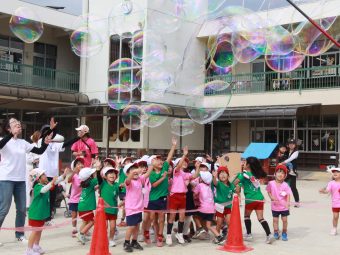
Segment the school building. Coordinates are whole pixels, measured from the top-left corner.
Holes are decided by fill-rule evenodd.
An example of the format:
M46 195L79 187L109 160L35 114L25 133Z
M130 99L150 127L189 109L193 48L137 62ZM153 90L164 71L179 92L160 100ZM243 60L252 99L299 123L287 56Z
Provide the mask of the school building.
M144 127L139 130L130 130L124 127L120 116L121 112L109 108L107 103L108 71L109 64L121 57L131 57L128 39L124 39L111 32L99 53L89 58L80 58L72 52L69 39L76 16L51 9L16 0L12 0L0 6L0 24L2 28L0 32L0 119L14 115L24 122L24 136L28 139L31 134L42 125L51 114L57 116L61 124L59 130L66 138L75 135L74 128L82 122L90 127L92 137L97 141L103 155L117 153L139 155L145 152L166 154L171 142L170 122L174 117L186 117L184 86L199 84L217 79L229 82L232 87L232 97L225 111L217 120L205 125L195 124L195 133L180 138L180 146L187 145L196 153L209 153L218 154L231 151L242 152L250 142L274 142L283 143L293 137L297 139L301 154L299 159L300 168L319 169L326 165L337 164L340 148L339 142L340 112L340 50L334 46L320 56L306 58L299 68L291 72L282 74L271 71L266 65L264 58L260 58L249 64L237 64L229 75L214 76L207 72L206 76L191 75L191 71L202 72L200 63L205 62L208 37L216 33L216 23L206 21L203 26L191 21L183 20L179 29L165 37L166 49L179 55L188 54L186 58L192 61L189 72L183 80L176 80L176 84L159 99L149 98L148 94L136 89L132 92L132 101L163 103L171 106L171 113L166 122L159 127L153 128ZM15 9L24 5L38 13L44 25L44 33L38 41L32 44L25 43L16 38L9 29L8 22ZM132 14L132 18L127 20L126 27L140 26L140 18L143 14L146 20L143 24L145 29L152 28L155 15L166 18L172 7L155 0L133 0L134 4L138 5L138 11ZM94 13L102 17L108 17L111 9L120 4L121 0L83 1L83 13ZM292 21L287 14L294 11L290 6L269 11L266 15L276 17L280 24L287 24ZM338 16L340 12L335 0L330 2L325 15ZM225 98L221 93L206 93L217 102ZM143 73L148 71L149 66L143 65ZM336 19L334 26L340 26L340 20ZM71 155L64 155L64 160L69 160ZM190 50L185 50L190 39ZM149 42L147 37L143 46L147 46ZM298 18L294 22L303 21ZM197 31L193 39L193 31Z

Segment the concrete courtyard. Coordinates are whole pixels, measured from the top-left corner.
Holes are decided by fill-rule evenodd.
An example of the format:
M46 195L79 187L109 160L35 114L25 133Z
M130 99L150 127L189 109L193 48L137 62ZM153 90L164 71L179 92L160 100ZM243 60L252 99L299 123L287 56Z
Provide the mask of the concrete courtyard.
M300 193L302 205L300 208L291 208L291 216L289 216L288 236L289 242L277 241L270 245L264 243L264 231L256 219L255 215L252 216L252 221L254 241L245 243L255 249L247 254L263 255L270 254L282 255L305 254L319 254L336 255L340 254L340 235L336 236L330 236L329 233L331 229L332 215L329 196L319 194L318 190L326 185L330 177L327 173L316 173L310 174L306 172L301 172L298 187ZM60 228L43 231L41 246L46 250L46 254L69 255L85 255L89 250L90 245L81 245L76 239L71 237L71 225L67 225ZM214 255L226 253L222 251L217 250L218 246L208 241L193 240L192 244L187 244L182 246L176 243L171 247L158 248L153 244L147 247L143 242L144 251L135 251L132 253L149 255L170 254L182 255L193 254L197 255L204 254ZM12 255L23 254L27 246L14 242L14 234L12 231L0 231L0 240L4 245L0 250L0 255ZM125 254L122 247L125 232L124 228L120 228L116 247L110 248L111 254ZM15 215L14 203L13 202L11 210L2 227L13 227ZM265 209L265 218L269 223L272 230L272 218L270 208L270 204L266 202ZM61 223L70 220L63 217L64 209L58 209L55 223ZM240 211L243 213L243 206ZM340 233L340 226L338 230Z

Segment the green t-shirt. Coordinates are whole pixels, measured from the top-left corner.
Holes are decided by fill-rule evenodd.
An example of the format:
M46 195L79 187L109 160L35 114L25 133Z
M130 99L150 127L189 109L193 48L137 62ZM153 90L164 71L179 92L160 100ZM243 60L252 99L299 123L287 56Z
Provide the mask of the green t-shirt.
M100 186L101 196L105 202L107 204L112 207L117 207L118 205L118 201L117 201L119 189L119 184L117 183L110 184L105 180L104 179L102 183ZM109 214L112 214L117 215L118 213L118 209L116 208L105 208L105 212Z
M220 181L218 181L216 187L215 186L216 194L214 198L215 203L224 204L222 203L227 203L232 201L233 197L233 194L235 190L235 185L231 183L230 184L229 186ZM225 206L225 208L231 208L233 204L229 203L231 204Z
M245 199L246 199L245 203L248 204L254 202L253 200L264 200L264 197L261 191L260 187L259 182L252 174L253 173L246 171L248 172L243 172L238 174L236 178L240 180L240 186L243 187ZM244 174L248 176L250 178L249 179L244 176ZM251 200L246 200L249 199Z
M41 189L45 186L40 183L36 185L35 186L33 190L33 200L29 208L28 217L32 220L44 220L50 217L50 203L49 196L50 198L50 193L49 191L45 193L40 193Z
M94 187L98 184L98 182L97 178L93 178L90 182L89 186L85 188L82 188L82 191L78 206L78 211L82 212L85 211L91 211L96 209L96 200L95 191Z
M118 183L119 185L124 183L127 177L124 172L122 167L119 172L119 178ZM120 192L121 193L126 193L126 189L127 188L123 187Z
M168 178L166 178L156 187L151 187L150 195L149 196L149 201L153 201L157 200L162 197L166 197L168 194L168 189L169 185L168 182ZM155 183L157 181L162 177L163 173L168 171L169 167L169 163L166 161L165 161L160 172L158 173L157 173L153 170L150 175L149 179L151 184Z

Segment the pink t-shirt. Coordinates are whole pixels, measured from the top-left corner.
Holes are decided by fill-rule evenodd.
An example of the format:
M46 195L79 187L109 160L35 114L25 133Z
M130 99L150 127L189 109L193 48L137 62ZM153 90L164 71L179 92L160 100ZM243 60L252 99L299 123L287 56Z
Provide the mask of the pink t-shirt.
M144 203L142 190L145 183L145 178L142 174L142 176L135 180L135 179L131 180L130 184L126 186L126 193L125 204L126 216L128 216L142 212L143 212L144 207Z
M98 154L98 148L95 142L92 138L88 138L85 142L81 140L79 140L72 145L71 150L74 152L85 152L85 157L84 155L85 162L84 167L91 167L92 158L91 154ZM85 143L86 141L86 145Z
M286 182L281 183L277 183L275 182L277 181L273 180L268 183L268 184L266 188L267 192L271 193L274 199L278 200L276 201L272 201L271 203L271 207L272 211L284 211L288 210L287 203L288 196L292 194L291 188L289 186Z
M70 196L69 203L79 203L79 200L82 192L81 181L79 178L78 174L74 174L71 181L72 181L72 185L71 192Z
M337 182L333 180L328 183L326 190L331 193L332 201L332 208L340 208L340 182Z
M207 213L212 214L210 213L215 213L215 208L213 192L212 191L211 186L204 183L200 183L194 188L193 192L198 194L199 200L199 206L198 208L199 212L203 213Z
M186 193L187 191L187 182L192 176L192 174L190 173L186 173L181 169L177 171L175 170L173 174L173 178L171 188L171 193Z
M149 178L148 178L146 179L145 180L145 181L143 189L143 193L144 197L143 198L144 204L144 208L147 208L148 206L149 200L149 196L151 189L151 184L149 180Z

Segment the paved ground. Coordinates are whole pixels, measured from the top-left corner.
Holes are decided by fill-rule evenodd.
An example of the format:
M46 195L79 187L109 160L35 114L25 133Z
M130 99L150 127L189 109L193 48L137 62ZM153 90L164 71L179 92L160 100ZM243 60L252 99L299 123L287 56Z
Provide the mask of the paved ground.
M305 201L301 208L292 208L288 226L289 238L288 242L277 241L270 245L264 244L264 232L253 214L253 227L254 241L247 244L253 247L254 251L247 253L260 255L273 254L281 255L286 254L292 255L297 254L301 255L306 254L317 254L338 255L340 250L340 235L334 237L329 235L331 227L332 214L330 204L330 197L318 193L319 189L325 186L330 177L327 174L321 173L315 174L302 174L301 180L298 183L299 190L301 195L301 201ZM48 254L67 255L87 254L90 245L81 246L76 240L70 237L71 227L66 225L65 227L47 231L43 233L42 245ZM193 243L184 246L176 245L169 247L158 248L153 245L149 247L145 247L144 251L133 253L152 255L166 254L187 255L191 253L206 255L223 254L224 252L216 250L217 246L207 241L194 241ZM0 255L6 255L23 254L26 247L13 241L15 233L3 230L0 234L0 241L4 243L4 247L0 247ZM122 243L124 239L124 229L120 229L119 239L117 247L110 249L112 254L126 254L122 249ZM15 211L12 205L11 211L4 224L5 227L14 226L14 217ZM265 217L271 225L272 218L270 214L269 204L265 205ZM63 214L64 209L59 209L57 215L56 222L59 223L65 221Z

